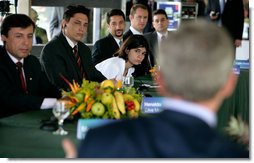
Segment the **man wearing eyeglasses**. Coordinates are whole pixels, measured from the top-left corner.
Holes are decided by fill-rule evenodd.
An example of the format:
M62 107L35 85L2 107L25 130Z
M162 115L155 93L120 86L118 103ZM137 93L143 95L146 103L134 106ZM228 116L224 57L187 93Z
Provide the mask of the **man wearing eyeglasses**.
M156 49L159 48L160 43L168 37L168 33L169 33L167 29L169 22L166 12L162 9L158 9L153 12L153 21L152 23L155 30L154 32L151 32L144 35L148 42L150 51L151 63L153 67L156 63Z

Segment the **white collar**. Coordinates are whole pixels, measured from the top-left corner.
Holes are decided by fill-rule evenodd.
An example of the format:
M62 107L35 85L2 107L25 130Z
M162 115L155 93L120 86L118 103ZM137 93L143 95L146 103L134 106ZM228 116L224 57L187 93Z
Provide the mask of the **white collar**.
M122 40L115 37L113 37L117 44L120 46L119 42L120 44L120 40L121 42Z
M6 49L7 53L11 59L16 65L17 62L21 62L23 65L24 61L24 58L23 58L20 60L19 60L12 55L11 55Z
M76 45L78 44L74 44L66 35L64 35L69 45L70 45L73 49L75 45Z
M160 39L163 35L164 36L167 38L168 36L168 32L164 33L162 33L156 32Z
M130 27L131 32L132 30L133 35L137 34L138 35L142 35L144 34L140 32L131 26Z
M163 105L165 109L183 113L186 114L196 117L207 123L210 127L214 127L217 125L217 121L216 114L205 107L192 102L170 98L164 98L163 101Z

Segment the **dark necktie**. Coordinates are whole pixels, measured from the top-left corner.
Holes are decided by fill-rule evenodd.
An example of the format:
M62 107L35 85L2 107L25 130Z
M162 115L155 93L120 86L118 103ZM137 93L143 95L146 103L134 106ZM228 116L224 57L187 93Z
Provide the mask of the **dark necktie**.
M76 61L81 74L82 78L86 78L86 76L85 72L83 68L83 66L81 62L81 59L78 53L78 49L76 44L73 49L74 52L74 56Z
M19 76L21 84L22 90L25 94L26 92L26 86L25 79L23 74L22 67L23 66L21 62L17 62L16 64L19 72Z
M121 39L119 42L119 46L120 48L123 42Z
M161 41L165 41L166 39L167 38L163 35L161 38Z

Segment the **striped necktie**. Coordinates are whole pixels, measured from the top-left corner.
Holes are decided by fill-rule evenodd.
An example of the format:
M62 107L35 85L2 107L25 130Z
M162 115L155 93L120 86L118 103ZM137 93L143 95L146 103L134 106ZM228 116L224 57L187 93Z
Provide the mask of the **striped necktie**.
M86 75L82 64L81 61L80 55L78 53L78 48L76 44L73 49L74 56L77 63L78 67L80 71L80 73L82 77L82 78L86 78Z

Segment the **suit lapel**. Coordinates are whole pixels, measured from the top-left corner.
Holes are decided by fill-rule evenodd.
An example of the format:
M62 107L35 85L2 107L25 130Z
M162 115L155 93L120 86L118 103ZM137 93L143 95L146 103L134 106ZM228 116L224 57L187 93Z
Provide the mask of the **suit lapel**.
M16 66L16 65L11 59L7 53L7 52L4 47L0 47L2 48L2 54L0 54L4 57L2 57L3 61L2 59L2 64L5 64L6 66L6 73L9 77L9 79L11 80L11 84L12 82L14 86L16 86L20 87L20 91L21 89L21 85L19 81L20 81L18 72Z
M72 67L76 70L73 71L76 72L77 76L81 78L81 74L75 59L72 48L67 41L65 37L62 32L59 35L61 41L64 47L65 50L66 48L66 53L65 51L66 56L64 56L70 59L67 59L69 63L70 66L73 65ZM83 54L82 56L80 55L81 51L80 47L80 43L78 41L78 52L80 56L82 64L83 65L84 65ZM85 68L84 69L85 71Z
M113 47L112 48L117 50L118 48L119 50L119 45L118 44L114 38L110 33L107 37L108 37L109 41L109 43L112 42L113 44L112 45Z

